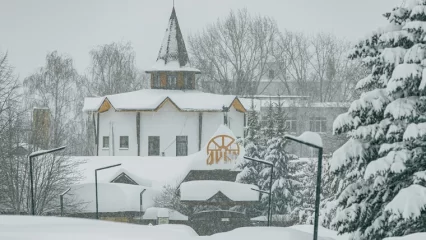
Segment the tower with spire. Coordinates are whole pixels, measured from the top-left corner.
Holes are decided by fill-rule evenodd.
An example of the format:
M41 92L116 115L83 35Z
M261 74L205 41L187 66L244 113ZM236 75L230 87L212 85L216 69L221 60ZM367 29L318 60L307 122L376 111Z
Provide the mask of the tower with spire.
M190 62L176 14L175 8L173 7L167 28L164 36L156 62L152 68L146 71L151 75L151 89L160 89L191 90L195 89L195 74L200 74L199 70L190 66Z

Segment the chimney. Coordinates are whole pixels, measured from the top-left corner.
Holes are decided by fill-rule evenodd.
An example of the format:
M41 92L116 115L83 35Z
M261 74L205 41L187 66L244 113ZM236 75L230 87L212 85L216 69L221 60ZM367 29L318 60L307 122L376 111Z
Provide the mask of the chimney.
M50 112L48 108L34 108L33 110L32 133L32 145L37 148L42 149L47 149L49 145L50 133Z

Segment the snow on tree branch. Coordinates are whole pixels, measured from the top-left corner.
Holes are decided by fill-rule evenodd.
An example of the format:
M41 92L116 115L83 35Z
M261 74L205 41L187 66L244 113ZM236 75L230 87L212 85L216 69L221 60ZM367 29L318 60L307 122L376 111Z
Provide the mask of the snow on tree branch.
M385 210L388 211L397 217L402 216L406 220L412 218L417 218L421 215L421 211L423 211L426 207L426 188L422 186L416 184L400 190L398 194L395 196L393 200L386 205Z

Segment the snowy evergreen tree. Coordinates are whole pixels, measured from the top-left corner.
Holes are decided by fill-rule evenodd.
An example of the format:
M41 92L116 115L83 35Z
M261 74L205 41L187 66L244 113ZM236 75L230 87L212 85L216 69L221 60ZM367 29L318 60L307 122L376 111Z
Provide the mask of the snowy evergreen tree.
M335 223L339 233L352 233L353 239L380 239L391 236L399 236L426 230L426 180L426 158L424 140L426 140L426 109L425 94L426 78L422 77L426 64L426 47L425 43L426 29L426 0L411 0L385 15L391 24L375 33L369 38L359 43L351 53L350 58L362 58L365 65L372 68L371 74L358 82L357 88L362 91L361 98L353 102L348 112L341 115L334 122L334 132L338 134L347 133L350 138L348 142L334 153L330 168L344 179L339 183L338 211Z
M274 163L274 171L272 187L273 208L273 214L288 215L289 217L293 215L293 211L301 204L301 200L299 192L302 187L302 183L300 181L300 173L302 165L300 161L294 158L294 156L286 153L285 148L286 142L284 138L276 136L269 141L269 146L265 154L265 160ZM269 189L270 183L270 177L271 167L265 165L261 173L263 177L262 189L266 190ZM264 195L262 198L263 205L267 207L268 201L268 196Z
M274 129L271 138L267 141L269 147L265 150L264 159L273 163L274 165L274 172L272 184L272 191L273 205L272 210L273 214L286 215L286 220L291 218L296 207L301 204L301 200L299 192L302 186L300 181L301 161L297 160L295 156L286 153L285 149L286 143L284 136L286 131L285 124L285 115L282 103L279 98L275 111L273 111L272 104L268 107L268 115L272 115L272 122L268 116L267 125L264 132L268 133L270 129ZM270 185L270 177L271 167L264 164L264 167L261 173L263 177L262 189L269 189ZM264 206L267 207L268 201L268 195L263 195L261 200ZM273 125L275 121L276 127L274 128Z
M251 104L251 108L247 116L247 123L246 136L244 140L245 154L248 158L249 157L256 159L261 159L264 147L261 141L261 126L260 126L258 113L255 109L254 101L252 98ZM261 164L257 162L247 160L243 160L240 166L243 171L238 175L237 181L248 184L253 184L259 186L260 172L262 168Z
M247 115L247 121L246 136L244 140L245 156L250 157L256 159L261 159L264 150L264 146L262 143L261 130L261 126L259 120L259 116L255 106L254 99L251 99L251 106L250 110ZM260 173L263 167L260 163L243 159L240 166L241 172L237 177L237 182L248 184L253 184L260 187L260 180L261 178ZM263 207L260 205L256 205L249 208L242 207L238 209L245 212L251 216L260 216L263 212Z
M283 103L280 96L278 96L278 101L276 106L276 110L274 113L274 118L276 125L276 136L284 138L284 136L286 133L288 129L287 129L285 124L286 118L286 114L284 111Z
M276 115L274 111L274 104L270 98L268 104L268 105L266 113L267 114L262 117L262 144L265 146L269 146L268 142L274 137L276 133L275 130L275 121L274 117L276 117Z

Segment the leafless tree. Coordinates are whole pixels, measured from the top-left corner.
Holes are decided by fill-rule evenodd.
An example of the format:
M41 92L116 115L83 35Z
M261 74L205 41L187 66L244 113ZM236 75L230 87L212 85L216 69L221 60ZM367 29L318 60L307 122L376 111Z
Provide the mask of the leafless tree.
M14 104L20 96L19 91L20 85L17 77L13 73L13 68L8 62L8 55L0 52L0 134L8 124L8 118L3 116L9 109L13 108Z
M90 54L92 62L90 68L89 66L88 84L86 85L87 95L92 96L101 96L132 91L140 89L144 87L144 79L146 85L146 75L137 69L135 62L135 53L130 43L122 44L124 43L112 43L99 46L91 51Z
M0 64L1 108L0 116L1 120L0 143L0 211L17 214L29 211L29 164L27 156L34 146L28 142L31 138L31 114L24 102L28 100L30 106L39 106L36 104L44 104L54 110L52 116L58 123L52 125L56 130L52 137L52 146L62 144L61 140L67 138L60 135L65 127L63 116L67 115L67 109L72 109L69 93L76 90L70 87L74 73L70 60L64 60L54 52L47 57L47 66L37 73L26 79L25 84L27 94L23 95L17 94L21 90L16 78L13 74L12 68L7 62L7 55L2 56ZM78 163L67 158L56 156L44 156L34 161L34 184L35 188L36 212L40 214L45 214L50 211L56 211L59 207L59 193L79 179L79 174L76 167ZM68 202L72 206L78 206L77 202ZM27 100L23 98L29 96Z
M348 58L347 50L350 49L351 43L342 40L330 34L321 33L313 37L311 41L313 54L310 62L313 72L313 77L312 81L318 82L318 96L320 102L341 101L349 101L354 98L356 81L366 74L365 70L360 61L352 60Z
M69 136L73 134L75 126L72 120L75 116L76 108L76 95L77 91L76 82L78 75L73 66L72 58L61 55L55 51L48 54L46 58L46 65L37 72L28 77L24 81L25 90L27 97L27 101L30 107L45 107L50 110L51 118L51 132L50 147L57 147L68 144Z
M220 19L215 23L207 27L200 33L190 36L189 41L191 48L192 59L195 67L199 68L203 73L200 77L201 86L204 90L225 94L252 95L256 93L260 81L267 69L267 65L278 30L275 21L268 17L254 16L250 15L245 8L236 12L232 11L225 19Z
M50 147L58 147L63 145L67 145L67 152L73 155L80 155L87 154L90 150L90 145L86 136L86 120L81 112L84 98L78 84L83 77L78 74L74 67L72 58L54 51L46 56L46 64L35 73L24 79L24 84L26 95L27 108L42 107L48 108L50 112ZM33 135L33 139L39 137Z
M352 60L347 57L347 49L349 49L350 43L342 40L330 34L321 33L314 36L310 36L300 33L287 31L280 34L274 47L273 58L275 63L274 68L277 72L276 77L280 80L282 88L286 94L310 96L312 101L328 102L332 101L337 102L344 102L349 101L356 96L355 88L356 80L365 75L365 71L360 62Z
M310 95L308 84L310 77L310 68L309 61L312 55L310 51L310 45L309 41L305 35L301 33L294 33L287 31L283 33L280 33L274 46L272 57L273 55L273 60L276 64L274 66L277 73L276 76L281 82L284 87L284 93L290 95Z

